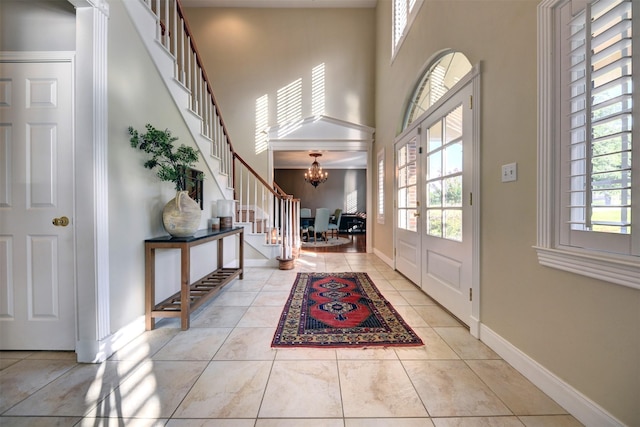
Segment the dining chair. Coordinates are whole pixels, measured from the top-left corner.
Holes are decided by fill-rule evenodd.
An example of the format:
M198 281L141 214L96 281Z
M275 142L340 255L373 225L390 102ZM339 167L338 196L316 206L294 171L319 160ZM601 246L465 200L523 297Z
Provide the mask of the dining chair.
M331 220L328 226L328 230L331 234L332 238L335 230L336 238L338 238L339 234L339 229L342 213L342 209L337 208L339 209L336 209L333 215L333 220Z
M300 208L300 231L302 239L305 235L308 242L309 236L309 228L312 224L312 219L311 221L312 216L310 208Z
M314 243L318 242L317 241L317 234L321 234L326 241L330 215L330 212L328 208L317 208L315 214L314 222L312 226L308 227L308 230L314 238Z

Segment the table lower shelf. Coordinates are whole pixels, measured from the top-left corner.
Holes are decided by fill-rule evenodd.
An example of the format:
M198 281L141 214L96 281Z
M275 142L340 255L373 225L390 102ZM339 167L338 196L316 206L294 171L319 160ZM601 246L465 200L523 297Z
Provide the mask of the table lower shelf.
M227 284L237 277L242 273L242 269L238 268L221 268L190 285L190 290L189 303L187 307L188 315L209 299L214 296ZM178 292L158 304L153 309L150 314L152 318L182 317L182 303L181 292Z

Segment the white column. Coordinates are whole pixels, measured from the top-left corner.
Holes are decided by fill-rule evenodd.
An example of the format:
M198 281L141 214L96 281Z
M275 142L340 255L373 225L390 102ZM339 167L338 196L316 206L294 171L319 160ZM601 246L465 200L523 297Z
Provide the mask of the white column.
M110 334L109 265L108 172L108 157L107 146L108 136L107 55L108 22L109 8L106 0L70 0L76 7L76 85L75 90L76 112L75 159L76 168L75 177L76 211L80 213L76 224L77 240L83 244L77 251L77 303L78 330L76 350L79 362L99 362L105 360L112 352L108 338Z

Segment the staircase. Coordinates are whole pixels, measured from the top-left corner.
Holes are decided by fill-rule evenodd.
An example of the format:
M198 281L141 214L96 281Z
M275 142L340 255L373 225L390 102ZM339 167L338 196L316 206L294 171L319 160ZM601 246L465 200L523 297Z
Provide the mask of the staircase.
M299 233L299 217L300 201L285 193L276 185L271 185L256 173L252 167L235 152L201 59L178 0L130 0L123 2L147 49L178 108L207 166L220 199L235 200L236 204L234 225L245 227L245 245L251 247L253 251L245 250L245 266L278 266L277 258L292 259L298 254L301 243Z

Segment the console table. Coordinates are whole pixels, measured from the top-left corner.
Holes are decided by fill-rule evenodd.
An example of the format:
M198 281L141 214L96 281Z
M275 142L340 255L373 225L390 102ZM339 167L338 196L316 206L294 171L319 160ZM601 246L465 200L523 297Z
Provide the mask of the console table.
M190 313L216 294L227 284L237 277L243 280L244 238L244 227L236 227L217 231L207 230L198 230L193 236L185 237L178 237L166 236L145 240L145 317L147 330L152 330L155 325L155 318L174 317L180 317L182 330L187 330L190 325ZM180 291L159 303L155 304L155 249L181 249L181 282ZM190 249L195 246L218 240L217 251L217 269L194 283L191 283L190 274ZM223 238L234 235L238 236L239 255L237 268L223 268Z

